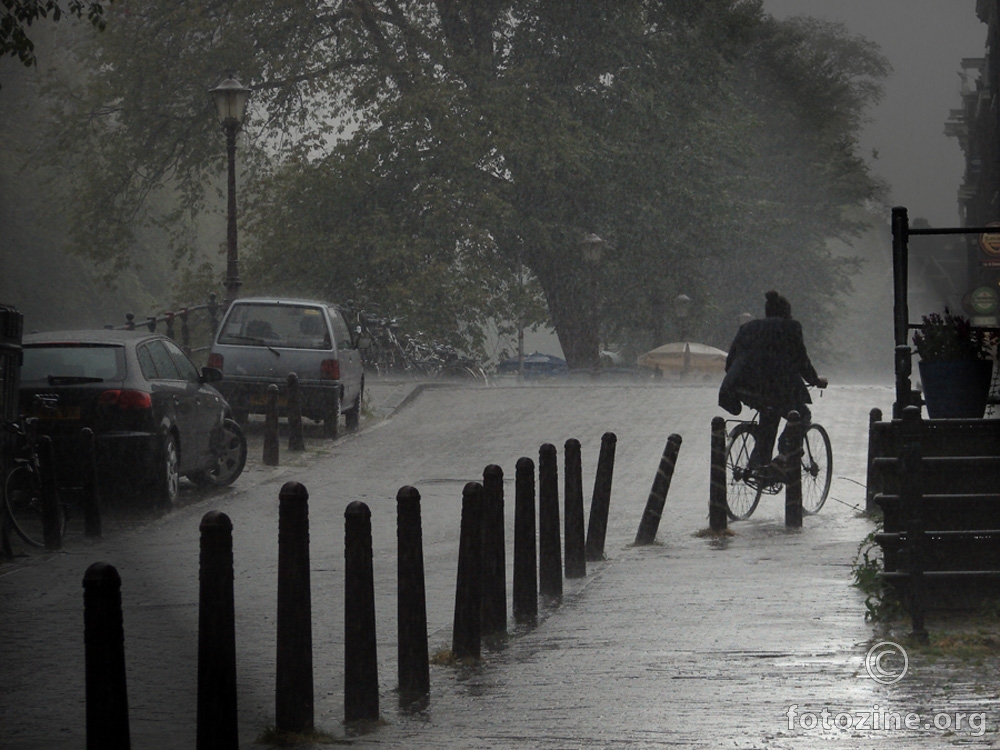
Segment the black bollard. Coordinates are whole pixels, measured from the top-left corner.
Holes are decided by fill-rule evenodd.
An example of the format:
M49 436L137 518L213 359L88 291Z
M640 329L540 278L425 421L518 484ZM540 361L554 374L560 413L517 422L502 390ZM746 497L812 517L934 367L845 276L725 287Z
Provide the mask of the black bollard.
M507 633L506 608L506 569L505 546L503 470L497 465L491 464L485 468L483 474L482 535L482 574L481 613L482 633L488 635Z
M303 734L314 730L314 697L312 649L308 493L306 487L297 482L290 481L284 484L279 493L278 569L276 632L277 636L275 708L275 728L279 731Z
M580 578L586 576L585 537L583 501L581 448L579 440L572 438L565 442L564 451L564 475L565 479L564 516L565 578Z
M561 598L563 591L563 573L562 568L559 511L558 470L556 449L554 445L547 443L540 446L539 457L539 507L538 511L539 533L539 593L546 597Z
M463 489L459 554L452 650L453 656L458 659L479 659L481 654L481 620L482 576L481 547L483 486L477 482L468 482Z
M379 719L379 705L373 563L372 558L371 513L367 505L355 500L347 506L345 513L345 575L346 579L345 602L345 722Z
M605 559L605 544L609 513L617 438L615 433L607 432L602 435L601 446L591 503L585 548L587 562L595 562Z
M100 497L99 480L96 461L95 441L92 429L87 427L80 432L83 445L83 455L87 464L87 473L82 495L85 536L94 538L102 536L102 528L100 514L101 501Z
M238 746L238 733L232 523L227 515L218 511L209 511L203 518L200 525L200 578L198 647L197 750L235 750Z
M786 432L791 463L786 475L785 488L785 526L791 528L801 528L803 519L801 478L802 434L801 419L798 411L788 412Z
M63 518L63 510L60 505L55 475L55 464L52 440L47 434L37 438L37 449L39 461L41 498L41 514L43 539L45 550L60 550L62 546Z
M655 540L666 497L671 481L682 440L681 436L672 433L668 439L660 461L659 466L650 491L634 544L639 545L652 544Z
M89 566L83 578L84 598L84 617L87 750L129 750L130 740L121 595L121 579L116 569L110 564L99 562Z
M726 450L727 436L725 419L721 417L714 417L711 424L711 453L710 476L709 517L710 529L715 532L726 531L728 524L728 518L726 466Z
M267 390L265 406L265 421L262 464L269 466L277 466L279 462L278 419L278 388L276 384L270 384Z
M297 374L293 372L287 375L287 417L289 428L288 450L293 451L301 451L305 450L299 386Z
M411 486L404 486L397 492L397 538L398 664L399 696L402 705L427 696L430 690L427 624L420 498L419 492Z
M529 458L523 457L517 461L515 479L514 561L512 602L514 619L519 623L534 624L537 618L537 557L535 511L535 489L534 462Z

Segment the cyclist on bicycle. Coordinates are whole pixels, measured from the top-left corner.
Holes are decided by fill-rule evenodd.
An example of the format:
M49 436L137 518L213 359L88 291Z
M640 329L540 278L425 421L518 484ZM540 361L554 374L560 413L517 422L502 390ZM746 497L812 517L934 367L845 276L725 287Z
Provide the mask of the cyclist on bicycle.
M726 362L726 375L719 391L719 405L734 414L739 414L743 403L759 412L759 423L754 450L750 458L751 464L761 467L770 464L779 422L792 410L799 411L803 427L809 425L811 414L808 405L812 401L805 383L825 389L828 380L818 375L807 354L800 323L792 318L790 302L774 290L766 292L765 318L748 321L740 327L731 345ZM787 464L784 431L778 445L780 455L771 466L782 472Z

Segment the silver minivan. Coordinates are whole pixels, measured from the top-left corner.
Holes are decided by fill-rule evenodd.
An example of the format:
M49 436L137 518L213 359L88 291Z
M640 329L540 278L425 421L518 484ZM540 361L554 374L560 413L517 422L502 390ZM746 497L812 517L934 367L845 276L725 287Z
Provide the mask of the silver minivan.
M326 437L337 437L339 414L344 413L347 429L358 427L364 388L364 371L359 347L369 342L356 339L336 305L316 300L259 297L237 299L230 306L214 338L208 365L223 371L223 380L215 385L226 398L236 419L243 422L250 413L264 413L268 388L272 383L279 387L279 415L287 416L287 382L290 373L296 373L302 416L322 423Z

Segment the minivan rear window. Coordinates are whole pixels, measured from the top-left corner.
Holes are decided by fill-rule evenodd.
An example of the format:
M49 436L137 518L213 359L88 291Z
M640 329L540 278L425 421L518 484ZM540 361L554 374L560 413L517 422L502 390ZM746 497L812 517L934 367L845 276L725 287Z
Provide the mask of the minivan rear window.
M114 345L58 343L36 346L27 344L23 350L23 361L20 378L24 382L53 379L122 380L125 376L125 360L123 347Z
M328 324L321 308L294 304L241 303L233 305L218 336L218 344L310 349L332 349L332 341Z

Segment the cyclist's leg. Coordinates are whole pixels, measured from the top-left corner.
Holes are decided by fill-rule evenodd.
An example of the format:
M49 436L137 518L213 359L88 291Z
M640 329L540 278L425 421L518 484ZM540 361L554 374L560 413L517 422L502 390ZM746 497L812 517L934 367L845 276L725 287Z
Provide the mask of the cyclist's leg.
M759 410L759 419L755 431L756 443L750 458L751 464L755 466L762 466L770 463L781 415L776 410L769 408Z
M803 436L811 423L811 412L806 403L801 403L796 406L796 410L800 416L800 423ZM787 425L778 439L778 452L782 455L786 455L792 452L788 443L788 430Z

